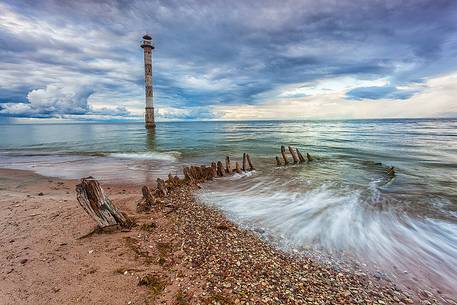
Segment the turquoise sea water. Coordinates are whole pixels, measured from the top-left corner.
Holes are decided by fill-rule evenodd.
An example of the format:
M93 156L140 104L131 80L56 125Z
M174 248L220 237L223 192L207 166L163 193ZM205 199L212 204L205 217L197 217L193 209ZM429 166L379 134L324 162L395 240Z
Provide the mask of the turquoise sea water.
M150 183L158 176L181 171L185 164L201 164L224 159L227 154L234 161L240 161L243 152L250 153L257 170L251 174L220 179L216 182L207 184L200 196L203 201L220 209L229 217L243 226L257 231L266 239L285 249L296 252L318 249L327 253L343 253L400 279L407 285L419 286L455 296L457 289L457 120L416 120L293 121L159 123L155 133L147 132L141 124L100 124L0 125L0 167L30 169L45 175L73 178L92 175L106 181ZM292 145L316 157L317 161L306 164L277 167L274 157L279 154L280 145ZM386 166L394 166L397 170L397 176L391 181L385 173Z

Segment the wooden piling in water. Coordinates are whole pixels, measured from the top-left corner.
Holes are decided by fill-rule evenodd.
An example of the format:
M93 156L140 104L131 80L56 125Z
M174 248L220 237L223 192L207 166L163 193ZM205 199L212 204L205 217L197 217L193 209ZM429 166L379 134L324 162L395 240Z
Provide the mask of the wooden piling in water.
M301 163L306 162L306 160L299 150L300 149L296 148L296 152L298 156L300 164Z
M241 170L240 165L238 161L236 161L235 165L235 169L236 173L241 174L242 171Z
M289 151L292 156L294 164L298 163L299 160L295 152L292 147L292 146L289 145L288 147Z
M290 164L289 163L286 156L285 152L285 148L282 144L281 149L281 154L284 160L284 164L286 165Z
M276 158L276 162L277 166L281 166L280 158L278 156L274 157Z
M217 174L219 177L223 177L224 175L224 169L221 161L218 161L217 164Z
M250 154L246 154L246 156L249 166L249 170L251 171L255 170L255 168L253 164L249 155Z
M246 171L246 153L243 153L242 167L242 171Z
M307 154L307 158L309 162L313 161L314 159L308 152Z
M225 159L226 166L226 170L225 168L226 174L227 172L230 176L232 174L232 170L230 158L229 156L226 156L226 161Z

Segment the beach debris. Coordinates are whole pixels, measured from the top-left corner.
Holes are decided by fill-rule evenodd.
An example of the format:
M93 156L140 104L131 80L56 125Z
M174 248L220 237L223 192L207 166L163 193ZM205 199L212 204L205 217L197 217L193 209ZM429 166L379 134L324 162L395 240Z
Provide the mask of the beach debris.
M45 193L42 192L38 193L38 196L44 196L44 194Z
M288 165L289 163L286 156L285 152L285 148L282 144L281 149L281 154L283 158L284 162L284 165Z
M137 203L137 212L143 212L150 211L154 206L156 202L155 198L152 193L148 186L146 186L146 185L142 187L142 192L143 196L140 202Z
M386 174L392 178L395 177L396 173L395 169L392 165L390 168L389 166L386 170Z
M292 156L294 164L298 163L299 161L298 157L296 153L293 149L291 145L288 146L289 151Z
M97 223L100 228L118 225L119 227L130 228L134 222L125 215L117 210L117 209L103 190L99 182L91 176L81 179L81 183L76 186L77 199L79 203L89 216L91 216Z

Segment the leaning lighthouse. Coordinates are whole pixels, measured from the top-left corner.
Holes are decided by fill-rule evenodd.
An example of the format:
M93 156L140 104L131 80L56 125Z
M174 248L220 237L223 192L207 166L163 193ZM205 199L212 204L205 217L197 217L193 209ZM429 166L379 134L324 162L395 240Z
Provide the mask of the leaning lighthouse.
M145 79L145 99L146 103L145 112L145 126L147 129L151 129L155 128L154 114L153 101L153 89L152 85L153 81L152 76L152 51L154 47L152 40L152 38L147 34L143 36L143 42L141 46L144 51L144 57Z

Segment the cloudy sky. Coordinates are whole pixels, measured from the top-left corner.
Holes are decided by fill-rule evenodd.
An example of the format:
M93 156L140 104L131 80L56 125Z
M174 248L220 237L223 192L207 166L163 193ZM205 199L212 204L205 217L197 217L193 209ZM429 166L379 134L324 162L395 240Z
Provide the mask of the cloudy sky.
M143 54L140 45L142 35L149 33L155 41L153 60L156 116L161 120L256 119L319 119L405 117L457 117L457 1L448 0L378 1L373 0L233 1L2 1L0 5L0 121L61 120L141 120L144 112Z

